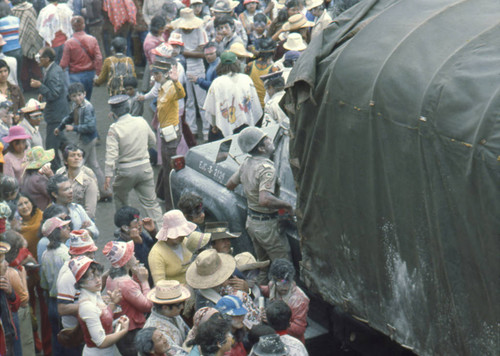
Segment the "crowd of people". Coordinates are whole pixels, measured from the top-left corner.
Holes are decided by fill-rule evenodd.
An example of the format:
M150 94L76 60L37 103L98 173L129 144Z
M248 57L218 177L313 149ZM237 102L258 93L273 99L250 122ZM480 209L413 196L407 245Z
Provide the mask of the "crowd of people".
M334 1L303 0L89 0L77 1L13 0L0 3L0 268L0 355L115 355L116 349L123 355L307 355L304 338L310 299L295 283L295 270L286 238L280 234L276 212L281 208L293 214L293 206L274 195L277 178L271 156L275 146L259 127L287 123L288 119L279 104L288 74L313 37L319 36L339 10ZM238 143L247 158L225 186L231 190L242 184L248 203L247 232L256 251L232 255L231 241L241 235L229 231L230 222L204 222L203 198L192 192L183 192L175 210L170 196L169 175L172 157L201 142L213 141L240 132ZM92 100L93 86L107 85L110 109L104 168L98 163L96 147L100 139ZM116 235L100 237L95 217L98 202L114 201ZM140 205L131 207L127 196L134 189ZM101 252L109 263L109 269L95 259ZM101 238L108 241L100 252L94 241ZM153 113L152 123L142 117L147 109ZM156 183L152 165L160 166ZM31 90L36 96L26 101L24 95ZM41 121L45 120L46 133L40 133Z

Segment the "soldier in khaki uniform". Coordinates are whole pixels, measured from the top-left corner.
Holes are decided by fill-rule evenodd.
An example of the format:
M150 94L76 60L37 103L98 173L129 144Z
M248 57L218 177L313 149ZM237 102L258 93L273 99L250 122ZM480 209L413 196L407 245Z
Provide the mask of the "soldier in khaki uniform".
M149 159L148 147L155 147L156 143L155 135L145 120L141 117L134 117L130 115L130 108L127 95L116 95L109 99L112 115L116 121L110 126L107 137L106 144L105 169L105 190L108 189L115 172L115 180L113 184L113 192L116 210L128 204L128 195L131 190L135 190L142 208L146 216L151 217L158 225L162 220L162 211L156 199L154 180L154 174Z
M257 258L261 261L282 258L290 259L290 247L285 236L279 233L278 216L278 209L284 209L293 215L293 207L287 202L275 197L276 175L274 163L270 158L275 149L272 140L260 129L253 127L248 127L243 130L238 138L238 143L242 151L250 154L241 165L238 171L228 180L226 186L229 190L233 190L242 183L247 199L248 209L246 228L252 240ZM261 269L259 277L259 283L265 282L267 278L265 270Z

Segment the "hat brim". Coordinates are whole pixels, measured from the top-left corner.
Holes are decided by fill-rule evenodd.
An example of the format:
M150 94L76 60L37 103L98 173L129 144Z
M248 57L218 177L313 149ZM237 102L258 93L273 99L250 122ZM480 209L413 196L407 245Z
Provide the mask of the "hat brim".
M116 268L120 268L124 266L131 258L134 254L134 243L133 241L129 241L127 242L126 243L126 249L125 253L120 260L113 264L111 265Z
M298 46L294 47L288 46L287 47L286 42L283 46L284 49L291 51L303 51L307 48L307 44L306 46L302 41L302 44Z
M321 0L314 2L308 6L305 7L307 8L305 9L310 10L319 6L323 5L324 2Z
M5 242L0 242L0 254L5 254L9 252L11 248L10 244L9 244Z
M196 263L191 264L186 272L186 279L188 283L192 288L199 289L206 289L215 287L220 285L228 279L233 273L236 267L236 262L232 256L227 254L223 254L219 253L219 257L221 258L221 265L219 270L215 271L209 275L201 275L197 273Z
M25 107L20 109L19 111L22 113L31 113L37 111L42 111L45 109L46 105L46 104L45 102L41 103L39 103L41 104L34 107Z
M36 169L40 168L45 165L45 164L50 162L54 159L55 155L55 153L54 149L50 149L43 152L45 153L40 158L35 161L29 163L26 167L26 169Z
M261 261L253 263L245 264L238 266L237 265L238 270L242 272L250 270L265 268L265 267L269 266L270 262L270 260L266 260L268 261Z
M174 28L189 29L195 29L201 27L203 23L203 20L197 17L195 17L189 20L186 20L182 18L175 20L171 23Z
M23 134L25 135L9 136L7 136L3 138L3 141L7 143L9 143L15 140L30 139L31 139L31 135L27 134Z
M185 237L192 233L192 232L196 230L197 225L191 222L187 221L181 226L173 228L161 228L158 232L156 237L158 241L165 241L169 239L175 239L179 237Z
M237 1L231 1L229 2L230 8L231 9L227 10L219 9L212 7L210 9L211 11L216 12L229 12L235 9L239 4L239 2Z
M282 26L282 30L285 31L290 31L297 30L303 28L313 27L314 25L314 23L310 21L305 21L303 24L299 25L294 24L292 25L291 23L287 22Z
M167 299L160 299L156 297L156 287L149 291L147 295L147 298L151 301L158 304L173 304L181 302L186 300L190 298L191 294L189 290L185 287L181 285L181 294L178 298L165 300Z
M248 313L247 309L245 309L242 305L240 308L234 309L229 313L225 313L226 315L235 316L242 316L247 314Z
M221 232L207 232L210 233L212 236L211 240L214 241L222 239L230 238L229 239L237 238L242 234L240 233Z
M70 247L69 250L69 254L74 255L81 255L85 253L98 251L96 250L99 248L94 244L90 245L81 247Z

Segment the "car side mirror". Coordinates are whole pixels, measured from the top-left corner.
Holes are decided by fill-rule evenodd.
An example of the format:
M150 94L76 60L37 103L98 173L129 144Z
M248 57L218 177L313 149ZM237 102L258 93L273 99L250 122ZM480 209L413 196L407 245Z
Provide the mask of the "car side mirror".
M232 139L231 139L221 142L216 158L215 163L219 163L225 161L229 155L229 151L232 143Z

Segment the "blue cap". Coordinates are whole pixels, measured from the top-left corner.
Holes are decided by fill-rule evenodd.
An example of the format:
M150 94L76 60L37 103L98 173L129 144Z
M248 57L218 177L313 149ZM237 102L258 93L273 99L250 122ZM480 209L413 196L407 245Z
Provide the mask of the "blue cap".
M108 103L110 105L117 105L122 103L128 100L130 96L126 95L116 95L109 98Z
M285 53L284 60L287 61L295 61L299 58L301 53L297 51L289 51Z
M239 316L247 314L247 309L245 309L242 303L241 299L236 296L229 295L221 298L217 303L215 307L220 313L232 316Z

